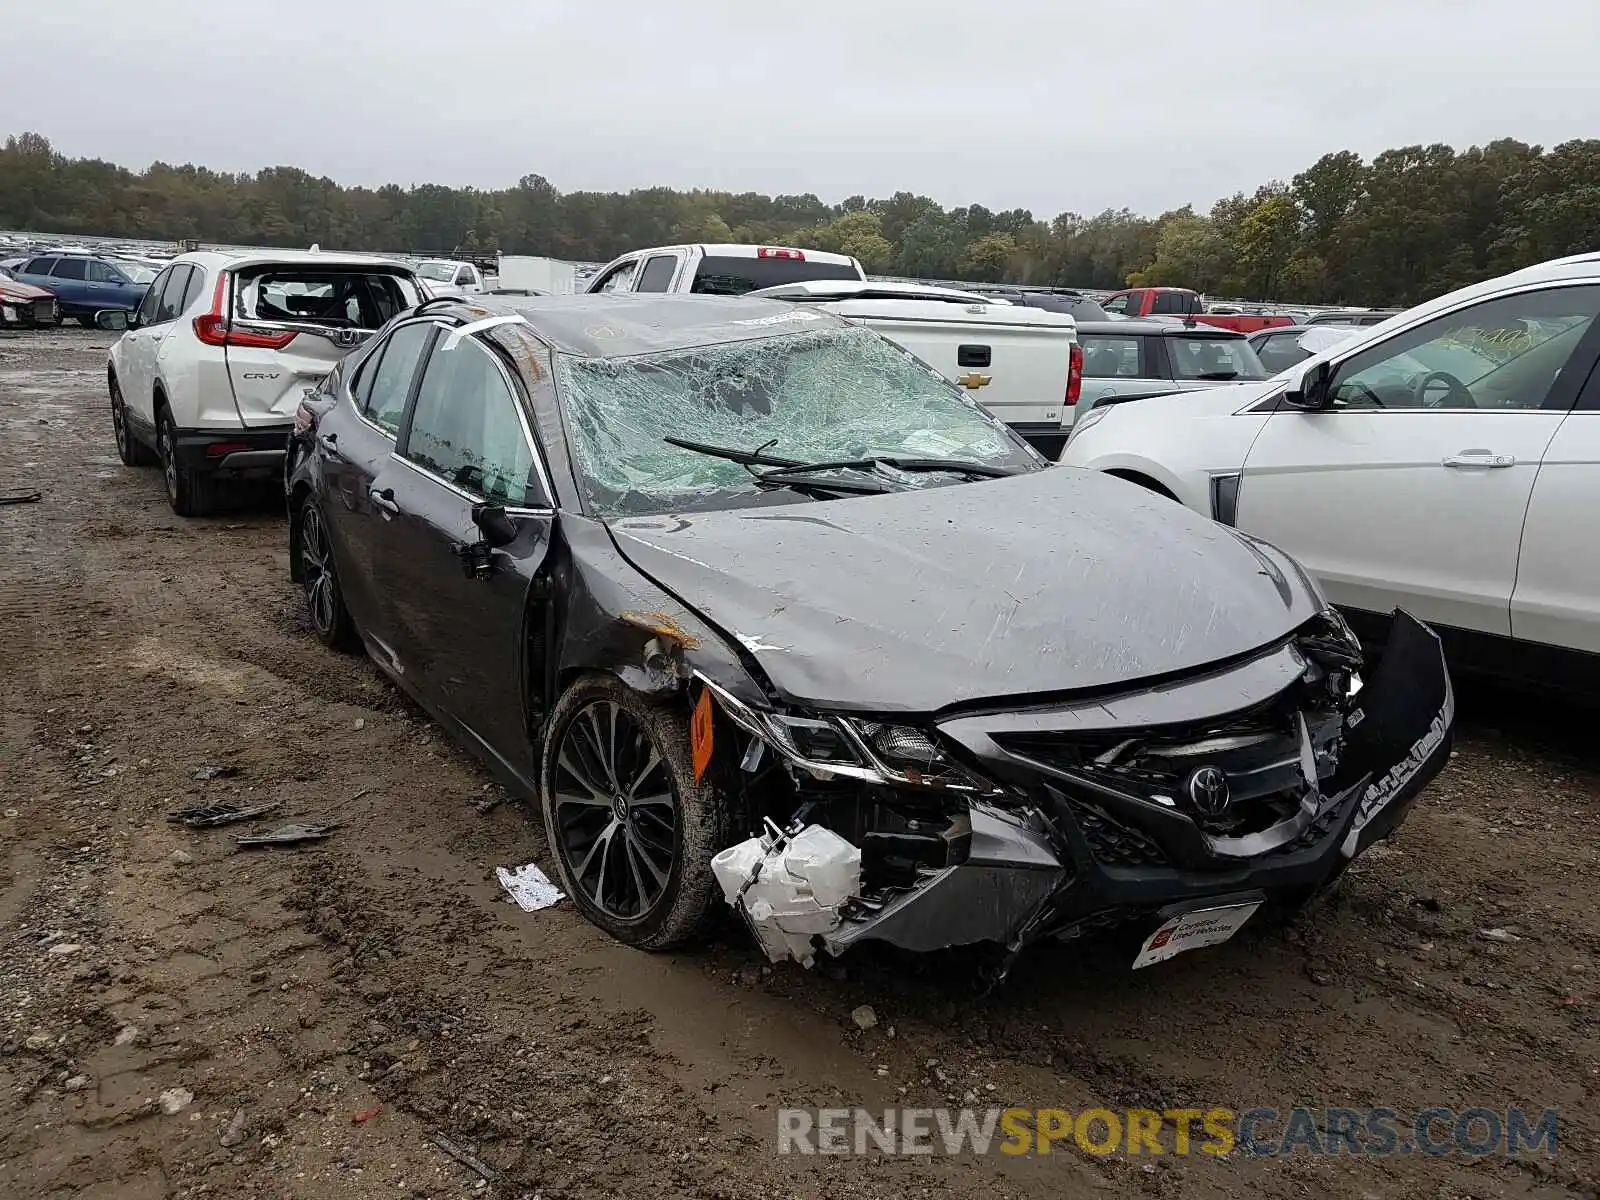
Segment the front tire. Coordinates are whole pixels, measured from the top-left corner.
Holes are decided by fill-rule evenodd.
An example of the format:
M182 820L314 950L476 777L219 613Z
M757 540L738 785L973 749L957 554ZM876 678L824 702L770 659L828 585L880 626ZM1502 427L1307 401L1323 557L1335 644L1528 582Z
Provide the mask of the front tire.
M315 500L308 496L302 504L297 523L298 548L302 585L313 630L324 645L344 653L353 653L361 648L361 642L344 601L325 520Z
M128 426L126 418L126 406L117 378L113 374L109 379L110 402L114 436L120 460L126 465L134 467L147 466L155 462L155 456L145 444L139 441Z
M645 950L666 950L687 942L706 930L718 890L710 865L713 854L728 843L728 812L712 787L695 781L691 763L687 713L681 705L650 700L608 674L581 676L562 694L551 715L542 756L540 805L552 858L562 887L586 918L619 940Z
M162 467L169 503L175 514L185 517L199 517L211 515L219 506L224 493L223 486L212 476L183 466L176 461L176 429L169 410L163 406L158 413L158 454Z

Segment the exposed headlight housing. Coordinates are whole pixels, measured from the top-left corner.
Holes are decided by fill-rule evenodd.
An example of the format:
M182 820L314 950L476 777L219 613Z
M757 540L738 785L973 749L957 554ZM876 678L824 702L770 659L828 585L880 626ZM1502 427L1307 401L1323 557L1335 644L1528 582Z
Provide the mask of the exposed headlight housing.
M919 728L845 716L803 716L752 707L696 671L696 678L710 691L718 707L734 724L756 737L790 764L820 780L847 778L880 785L948 790L984 795L1002 790L955 763L930 733Z

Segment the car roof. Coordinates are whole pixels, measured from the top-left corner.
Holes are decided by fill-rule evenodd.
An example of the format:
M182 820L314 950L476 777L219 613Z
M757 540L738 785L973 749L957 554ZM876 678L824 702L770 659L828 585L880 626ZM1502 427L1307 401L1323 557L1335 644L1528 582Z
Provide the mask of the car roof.
M1000 300L1004 303L1004 297L991 293L983 294L940 286L923 284L845 279L841 280L803 280L762 288L747 294L784 299L796 298L831 299L923 299L985 304Z
M1105 321L1081 321L1076 324L1080 334L1114 336L1144 335L1149 336L1179 336L1201 334L1205 336L1229 339L1246 337L1241 332L1208 325L1202 322L1191 323L1175 319L1171 321L1143 319Z
M803 256L804 261L820 262L837 265L852 266L857 265L852 257L844 254L770 244L685 243L674 245L651 247L626 252L618 258L642 258L657 254L698 250L707 256L758 259L763 251L783 250Z
M260 266L289 265L317 265L329 267L366 266L382 266L410 271L412 267L398 260L359 254L286 250L260 251L226 251L206 250L186 253L168 260L167 266L178 263L195 263L215 270L224 267L232 269Z
M537 337L559 352L584 358L611 359L794 334L851 329L855 325L820 310L773 299L660 293L599 293L591 294L523 297L501 296L443 297L426 304L429 312L454 316L469 322L499 315L521 315Z

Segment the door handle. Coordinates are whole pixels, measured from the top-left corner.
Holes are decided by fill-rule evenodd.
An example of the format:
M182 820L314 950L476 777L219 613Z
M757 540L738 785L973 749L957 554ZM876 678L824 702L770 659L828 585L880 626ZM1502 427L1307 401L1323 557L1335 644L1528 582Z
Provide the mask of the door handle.
M371 487L368 492L369 500L378 508L390 515L399 515L401 507L394 501L392 488L379 489L375 487Z
M1474 449L1461 451L1442 460L1442 465L1448 468L1467 469L1486 469L1509 468L1516 464L1515 456L1494 453L1490 451Z

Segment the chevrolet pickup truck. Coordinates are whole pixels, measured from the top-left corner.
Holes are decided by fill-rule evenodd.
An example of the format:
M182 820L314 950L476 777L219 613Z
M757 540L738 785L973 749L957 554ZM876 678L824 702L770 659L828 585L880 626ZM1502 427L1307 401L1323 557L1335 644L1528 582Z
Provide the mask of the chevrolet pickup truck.
M814 306L877 331L965 389L979 405L1011 427L1040 452L1053 459L1067 443L1082 381L1083 357L1077 340L1075 319L1068 314L1008 303L990 296L928 285L846 280L812 280L764 288L750 294Z
M701 244L670 246L633 251L610 262L596 272L584 290L589 293L612 292L691 293L717 295L740 295L771 286L814 280L866 280L861 264L851 256L796 248L730 244Z
M1127 290L1110 294L1101 301L1101 305L1108 314L1130 318L1167 317L1251 334L1262 329L1294 324L1294 319L1286 315L1281 316L1207 313L1200 295L1189 289L1166 287L1153 287Z

